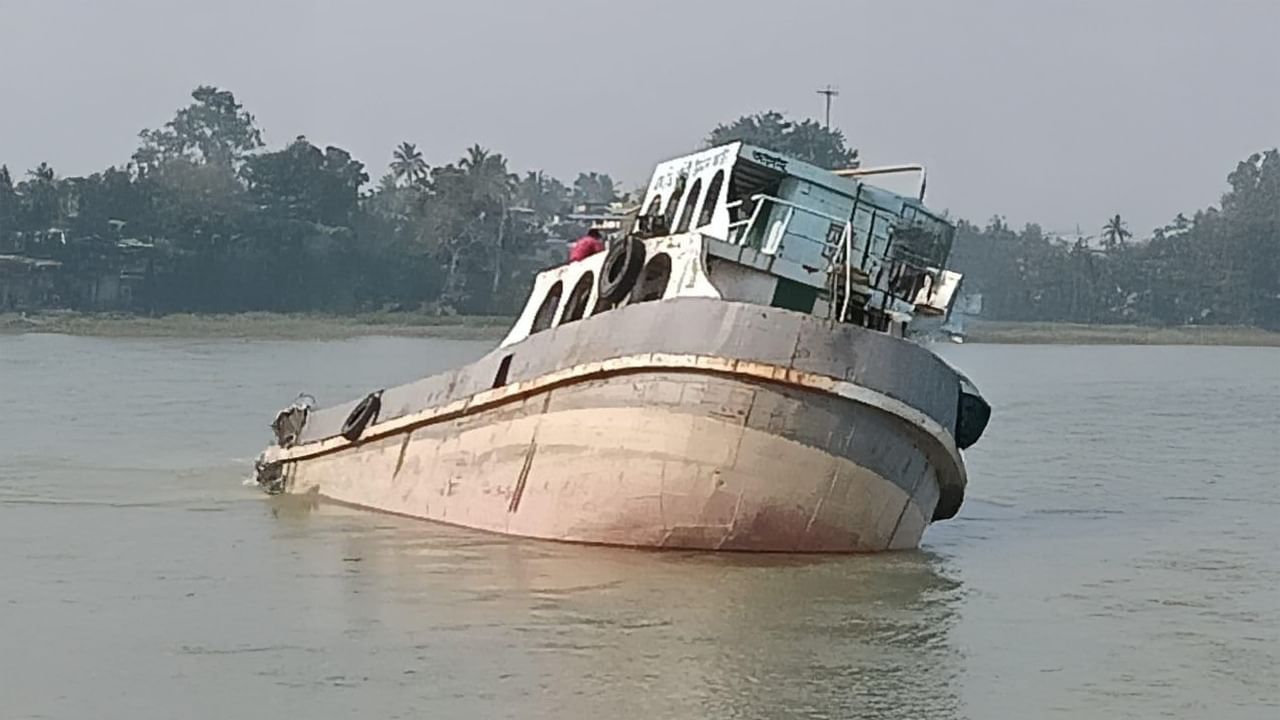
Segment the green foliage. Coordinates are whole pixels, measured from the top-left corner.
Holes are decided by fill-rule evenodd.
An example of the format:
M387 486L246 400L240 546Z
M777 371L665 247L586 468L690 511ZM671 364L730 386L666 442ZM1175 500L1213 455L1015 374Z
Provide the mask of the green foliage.
M62 261L57 288L43 299L43 305L89 309L111 306L100 299L108 284L130 282L132 309L155 312L354 312L398 309L440 314L512 315L524 302L531 274L541 266L563 260L563 249L547 242L579 230L564 219L578 205L614 202L620 194L608 174L580 172L570 186L539 171L515 176L502 155L475 145L452 163L429 168L416 144L405 142L394 149L388 170L372 188L364 165L338 147L319 148L301 136L283 148L265 151L253 118L228 91L202 86L162 129L145 131L132 164L82 177L61 178L45 163L17 177L0 165L0 251ZM1280 327L1280 154L1273 150L1243 160L1228 177L1229 189L1218 207L1176 217L1149 238L1137 240L1119 213L1106 220L1098 237L1063 240L1031 224L1016 232L999 216L983 227L961 221L950 263L966 275L965 288L985 294L985 317L998 320L1179 325L1247 325ZM854 166L858 158L839 131L767 111L713 129L709 144L741 139L827 167Z
M329 146L323 151L300 136L284 150L259 154L248 158L241 172L251 198L261 210L278 217L309 221L331 226L348 226L358 208L360 188L370 179L361 163L352 159L347 151Z
M27 179L18 184L16 191L25 198L20 216L20 223L26 226L43 229L57 225L63 213L56 175L52 168L42 162L38 167L27 172Z
M529 171L525 177L519 180L515 189L517 205L542 217L552 217L567 212L570 208L571 192L562 182L541 172Z
M597 205L615 202L619 199L614 182L609 175L595 172L579 174L573 185L572 197L574 204L590 204Z
M1020 232L1011 231L1001 218L995 218L984 228L961 222L950 263L965 276L965 288L984 294L984 315L1000 320L1171 325L1242 325L1280 329L1280 156L1272 150L1241 163L1229 179L1232 189L1222 198L1222 209L1208 208L1189 218L1181 213L1146 240L1130 242L1132 235L1118 214L1106 221L1100 241L1082 237L1070 242L1045 235L1038 226L1029 225Z
M261 133L255 124L254 118L238 103L231 92L210 86L201 86L192 92L193 104L176 112L174 119L158 130L143 130L140 134L143 144L133 158L140 167L151 167L160 162L177 158L192 159L215 165L230 166L239 162L248 153L262 147Z
M43 304L85 309L105 306L99 300L100 285L129 281L133 309L157 312L331 311L345 313L392 308L433 312L511 314L523 303L529 275L545 260L546 230L567 207L570 193L563 183L539 173L523 185L508 169L504 156L476 145L456 162L429 169L419 148L408 141L395 148L387 175L366 193L370 174L345 150L332 146L321 149L300 136L282 149L264 151L259 128L231 92L204 86L193 91L192 101L159 130L144 130L132 164L81 178L61 179L44 163L15 185L7 168L0 168L0 249L63 262L57 289ZM609 177L590 174L593 196L613 193Z
M7 165L0 165L0 243L4 242L7 236L16 231L17 214L20 206L20 200Z
M743 116L728 124L722 124L712 130L706 141L708 147L735 141L741 141L785 154L827 169L855 168L858 164L858 150L847 147L843 132L838 129L830 129L811 119L796 122L775 111L768 111L760 114Z

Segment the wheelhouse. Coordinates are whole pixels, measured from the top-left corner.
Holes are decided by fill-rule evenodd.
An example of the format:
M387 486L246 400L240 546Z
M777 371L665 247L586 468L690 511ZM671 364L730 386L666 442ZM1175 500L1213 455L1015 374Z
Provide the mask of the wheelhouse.
M711 297L785 308L904 336L917 315L942 316L948 312L962 277L944 268L954 237L954 226L923 204L925 168L916 165L830 171L739 141L663 162L655 168L643 199L624 236L611 239L608 252L544 271L538 276L528 305L504 344L623 305L681 297ZM634 277L626 296L613 300L601 297L600 288L610 282L629 243L640 243L638 266L628 270ZM913 198L871 184L871 177L908 172L920 174L919 192Z

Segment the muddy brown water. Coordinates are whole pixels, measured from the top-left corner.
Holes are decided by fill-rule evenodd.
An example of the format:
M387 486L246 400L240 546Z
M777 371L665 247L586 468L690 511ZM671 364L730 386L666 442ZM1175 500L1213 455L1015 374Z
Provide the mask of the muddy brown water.
M971 491L959 518L930 528L920 551L865 557L744 556L622 550L511 539L325 504L269 499L242 485L274 411L304 389L329 403L465 362L488 349L484 343L378 338L323 342L86 338L0 335L0 718L830 717L911 718L1279 717L1280 697L1280 350L1266 348L946 346L943 354L971 374L997 408L986 438L969 453Z

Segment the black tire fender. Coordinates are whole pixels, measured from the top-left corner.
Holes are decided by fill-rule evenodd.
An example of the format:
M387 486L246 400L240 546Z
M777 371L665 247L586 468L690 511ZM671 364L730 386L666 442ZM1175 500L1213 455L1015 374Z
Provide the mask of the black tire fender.
M954 435L957 446L962 450L971 447L981 438L988 424L991 414L991 407L984 398L978 395L962 391L959 395L956 424Z
M600 273L598 288L598 297L609 304L617 304L631 291L639 277L644 265L646 251L644 244L639 238L629 237L620 241L611 243L606 251Z
M380 411L382 389L368 395L353 409L344 422L340 435L351 442L357 441L368 425L376 420Z

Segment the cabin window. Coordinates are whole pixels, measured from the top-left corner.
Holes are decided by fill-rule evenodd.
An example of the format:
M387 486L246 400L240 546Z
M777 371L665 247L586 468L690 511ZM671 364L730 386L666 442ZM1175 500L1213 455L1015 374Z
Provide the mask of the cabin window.
M724 171L721 170L716 172L708 187L706 195L703 201L702 207L697 227L702 227L711 223L713 219L715 210L718 205L724 178Z
M685 197L683 209L681 213L680 221L675 230L676 233L688 232L702 187L701 179L695 181L689 189Z
M671 273L672 263L670 256L665 253L657 253L646 263L636 287L632 292L632 303L644 302L662 299L665 294Z
M566 302L563 316L560 322L561 325L579 320L583 317L586 311L594 282L594 274L589 271L584 273L575 285Z
M662 195L659 193L655 193L643 214L647 216L654 217L661 215L661 207Z
M674 187L670 194L667 198L664 210L664 224L665 228L670 228L674 226L676 217L676 212L681 200L685 196L686 180L686 175L680 175L677 179Z
M530 334L538 333L551 327L557 311L563 290L563 284L558 280L548 292L534 317Z
M662 202L663 196L656 191L645 210L637 216L634 226L634 232L640 237L654 237L667 234L665 228L669 227L663 223Z

